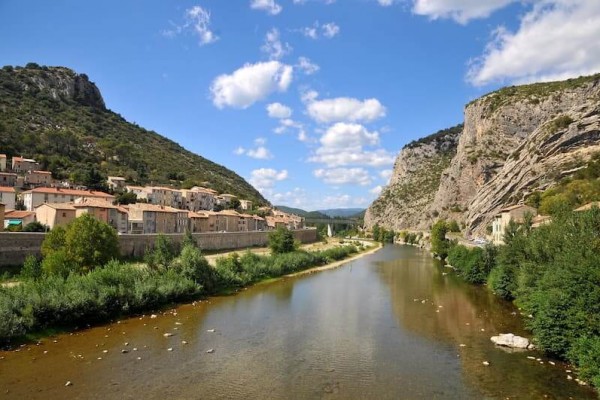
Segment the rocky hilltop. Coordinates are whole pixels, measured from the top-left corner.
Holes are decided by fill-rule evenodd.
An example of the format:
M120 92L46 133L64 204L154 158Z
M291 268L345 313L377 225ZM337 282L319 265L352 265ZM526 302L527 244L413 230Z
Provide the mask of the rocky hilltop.
M413 181L424 167L416 164L424 161L411 154L415 150L405 147L398 157L391 184L369 208L365 220L368 225L378 224L395 229L426 229L436 218L451 218L464 223L469 230L481 235L499 209L522 201L534 191L547 188L587 163L592 154L600 151L600 74L558 82L542 83L505 88L477 99L466 106L464 126L453 155L446 168L441 173L433 197L428 189L424 195L415 195L397 186L397 182ZM407 210L420 210L420 218L406 218Z
M253 201L257 204L268 204L260 193L241 177L232 171L185 149L176 143L152 131L147 130L127 121L118 114L107 109L99 89L87 76L63 67L47 67L31 63L24 67L6 66L0 69L0 153L7 154L8 158L17 155L36 159L44 169L50 170L55 179L69 179L77 184L92 167L104 174L122 176L137 184L167 184L177 186L192 186L196 184L210 187L222 193L231 193Z

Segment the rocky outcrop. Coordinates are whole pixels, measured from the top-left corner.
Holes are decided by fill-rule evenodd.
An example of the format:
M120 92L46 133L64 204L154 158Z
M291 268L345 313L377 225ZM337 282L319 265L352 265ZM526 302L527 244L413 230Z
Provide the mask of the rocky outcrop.
M430 223L433 218L455 219L463 223L476 234L482 234L496 212L506 206L521 202L533 191L547 188L585 163L593 153L600 151L600 75L557 82L543 83L505 88L474 101L466 106L464 128L457 145L456 153L441 175L438 187L433 196L416 196L407 203L402 203L402 207L418 207L421 212L421 218L410 220L401 227L419 228ZM382 225L393 226L393 221L387 218L403 212L398 210L387 210L382 216ZM399 203L389 198L386 202L397 208ZM400 171L393 179L402 179L406 175ZM405 157L401 152L397 164ZM391 195L384 192L381 197Z
M370 226L378 224L388 229L399 230L409 228L425 227L431 216L424 215L433 200L439 185L442 171L448 167L452 158L455 154L459 138L462 131L462 124L413 142L404 147L396 160L390 182L378 198L367 210L365 216L365 225Z

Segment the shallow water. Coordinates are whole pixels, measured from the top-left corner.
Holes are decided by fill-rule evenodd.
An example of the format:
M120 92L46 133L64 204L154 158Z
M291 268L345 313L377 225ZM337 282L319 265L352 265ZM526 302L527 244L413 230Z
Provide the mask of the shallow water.
M232 296L221 297L167 311L154 318L146 316L43 340L40 345L27 345L17 351L0 352L0 398L5 399L279 399L477 399L596 398L594 392L566 379L566 366L558 362L553 367L541 354L529 352L509 352L495 347L488 338L498 333L526 334L512 304L501 301L484 289L465 284L449 270L436 264L427 253L411 247L388 246L378 252L354 261L341 268L256 286ZM543 358L543 364L526 358L532 355Z

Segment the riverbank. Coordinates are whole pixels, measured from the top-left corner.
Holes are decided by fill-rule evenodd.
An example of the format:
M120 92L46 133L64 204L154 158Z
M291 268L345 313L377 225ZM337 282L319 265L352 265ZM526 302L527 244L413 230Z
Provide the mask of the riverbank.
M16 287L0 288L0 342L7 344L36 340L47 330L71 331L83 326L98 325L121 317L141 314L175 304L201 299L211 295L232 293L265 280L276 279L317 266L338 266L339 261L347 261L349 256L366 251L364 247L351 244L343 244L323 250L311 252L299 251L268 256L262 256L248 252L241 255L235 253L218 259L214 267L210 266L197 248L191 245L185 246L179 255L166 256L163 265L156 265L149 268L139 268L133 265L114 262L83 275L71 274L67 278L55 277L45 277L35 280L26 280Z

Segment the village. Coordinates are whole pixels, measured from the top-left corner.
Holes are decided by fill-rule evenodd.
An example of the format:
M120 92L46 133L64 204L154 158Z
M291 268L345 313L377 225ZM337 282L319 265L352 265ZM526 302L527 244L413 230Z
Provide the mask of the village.
M291 230L304 228L304 218L268 207L256 207L251 200L239 199L234 195L218 192L209 188L197 186L187 189L181 189L159 186L138 186L128 185L124 177L108 176L107 183L110 193L74 186L68 182L58 182L53 180L51 172L40 170L40 164L35 160L14 156L9 164L6 155L0 153L0 231L20 231L31 223L37 222L47 230L59 226L65 226L78 217L86 213L110 225L120 234L173 234L209 232L239 232L262 231L284 227ZM135 196L135 202L128 204L118 204L115 193L129 193Z

